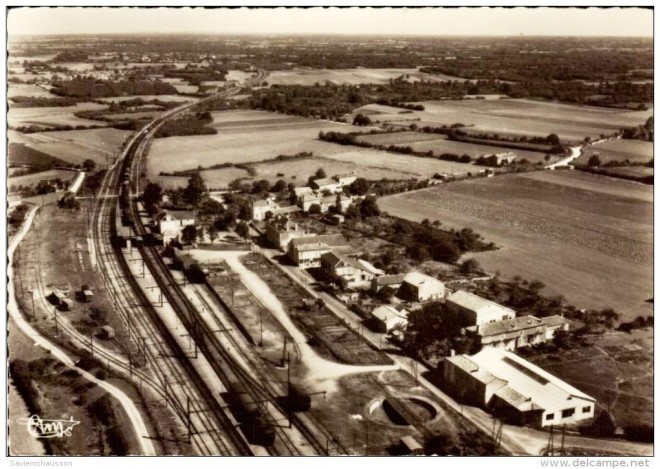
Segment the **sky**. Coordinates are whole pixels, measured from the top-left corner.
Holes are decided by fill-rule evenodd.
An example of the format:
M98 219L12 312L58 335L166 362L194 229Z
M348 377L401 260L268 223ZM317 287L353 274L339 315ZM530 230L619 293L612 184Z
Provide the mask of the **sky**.
M189 8L22 8L9 10L7 22L8 35L139 33L291 34L339 34L469 36L544 36L653 36L653 10L634 8L587 9L567 8L435 8L412 9L408 8L342 8L209 9Z

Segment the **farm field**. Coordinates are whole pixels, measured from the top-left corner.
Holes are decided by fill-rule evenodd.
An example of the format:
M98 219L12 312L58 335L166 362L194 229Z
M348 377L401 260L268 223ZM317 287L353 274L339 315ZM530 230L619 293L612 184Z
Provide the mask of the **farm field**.
M38 184L41 180L58 178L65 182L74 178L77 173L76 171L64 170L49 170L22 176L12 177L8 177L8 187L21 185L26 186L34 185Z
M301 69L274 71L271 72L267 79L269 84L286 85L313 85L318 82L321 83L328 81L335 84L360 84L367 83L380 84L387 83L390 79L394 79L402 75L409 75L409 81L416 81L423 80L438 81L463 80L459 78L445 75L431 75L423 73L416 69L371 69L359 68L357 69Z
M48 91L36 85L30 84L22 84L12 83L7 90L7 97L10 98L14 97L23 96L45 98L55 98L56 96ZM10 103L11 106L11 100Z
M74 164L79 164L88 158L94 160L98 165L106 163L105 157L118 150L126 138L130 135L130 131L108 128L98 129L44 132L28 134L20 134L21 142L34 149ZM10 135L10 143L13 140Z
M437 219L450 228L470 227L499 246L499 250L473 255L487 271L500 273L507 278L519 275L528 280L538 279L546 284L545 295L562 295L572 304L580 308L613 308L625 318L652 314L653 304L647 302L653 295L652 256L653 252L652 187L579 172L554 171L502 176L448 184L430 189L380 198L379 207L393 215L420 221L425 218Z
M443 153L451 153L459 155L469 154L472 158L495 153L513 152L518 156L517 161L525 159L532 163L540 162L544 162L545 154L540 152L514 149L509 149L501 147L448 140L445 136L432 134L425 134L417 132L403 132L399 133L374 135L369 135L359 138L359 140L375 144L390 145L406 145L411 147L416 151L420 151L425 152L431 150L436 155L440 155ZM416 135L420 137L415 141Z
M180 93L197 93L199 90L199 86L186 84L181 84L175 83L171 85Z
M407 174L409 178L419 178L419 179L431 177L436 173L445 173L458 175L470 172L476 172L484 168L462 163L458 163L431 158L419 157L369 149L357 149L359 150L346 151L329 155L328 158L338 161L356 164L361 167L380 168L378 169L397 171Z
M458 123L475 126L469 130L504 134L538 136L544 137L552 133L557 133L562 140L571 141L581 141L587 136L594 138L599 137L601 133L610 134L624 126L642 125L653 112L652 108L646 111L634 111L582 106L518 99L499 100L428 101L420 103L425 106L425 111L414 111L410 114L405 114L411 118L419 118L417 125L422 126L426 125L437 126Z
M73 126L82 125L100 125L100 121L80 118L74 115L75 112L87 110L94 110L105 109L104 105L93 103L80 103L75 106L63 107L18 108L10 108L7 115L8 126L25 126L34 125L44 127L51 127L61 125L69 125Z
M614 177L620 176L621 177L628 177L641 178L651 176L653 176L654 172L654 168L647 167L641 166L635 166L631 167L626 167L604 168L600 172L606 175L610 175Z
M637 140L621 139L615 139L594 145L590 145L584 149L582 155L573 163L577 165L587 165L590 157L597 154L602 164L605 164L611 161L623 162L627 160L633 163L648 163L653 157L653 142Z
M253 162L274 158L281 154L292 155L301 152L313 152L315 156L323 156L344 151L346 147L318 140L319 131L349 131L365 130L363 128L326 121L293 117L262 111L221 111L212 113L214 118L212 126L218 129L219 134L163 138L154 140L147 162L149 177L153 178L162 171L169 172L194 168L200 165L207 167L224 162L242 163Z

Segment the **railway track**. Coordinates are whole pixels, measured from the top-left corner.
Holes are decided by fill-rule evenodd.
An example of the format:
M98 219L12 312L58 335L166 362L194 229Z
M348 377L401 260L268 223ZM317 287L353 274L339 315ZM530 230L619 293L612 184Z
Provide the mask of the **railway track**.
M155 247L140 244L139 250L143 260L156 280L161 292L177 313L181 322L190 333L192 338L217 375L231 390L234 383L240 383L249 395L253 403L271 405L271 411L259 413L266 416L273 428L277 438L269 450L275 454L290 455L303 454L288 432L283 429L280 420L288 415L274 402L283 393L270 384L265 385L236 364L234 358L224 348L212 328L201 318L200 314L181 289L177 287L175 279ZM137 237L146 238L148 232L142 221L134 196L140 193L140 170L142 161L149 139L157 129L157 124L146 132L141 132L142 138L132 144L128 149L123 172L125 179L124 183L130 187L130 195L126 196L124 208ZM321 438L309 428L309 422L304 422L295 416L290 416L289 427L295 419L296 429L317 454L327 453L329 435L325 435ZM265 373L264 367L259 367L259 373ZM262 81L265 76L259 76L256 80ZM251 365L257 366L252 358Z
M96 253L103 262L99 262L109 295L132 332L132 338L138 345L150 369L157 376L158 382L139 375L148 384L171 406L175 413L187 426L189 439L198 453L209 455L253 455L251 448L236 428L236 424L227 414L223 405L203 380L163 322L133 275L125 257L113 247L107 233L116 232L115 200L119 197L120 185L120 172L125 165L116 162L104 179L99 196L92 230ZM139 159L132 156L143 152L151 135L163 121L204 101L226 97L236 93L240 89L233 89L192 104L182 106L166 113L153 121L130 139L118 161L129 161L131 169L139 168ZM139 191L139 177L133 179L133 191ZM262 80L265 72L260 72L257 79ZM132 372L131 357L127 368ZM151 337L151 344L146 342ZM145 308L148 314L143 315Z

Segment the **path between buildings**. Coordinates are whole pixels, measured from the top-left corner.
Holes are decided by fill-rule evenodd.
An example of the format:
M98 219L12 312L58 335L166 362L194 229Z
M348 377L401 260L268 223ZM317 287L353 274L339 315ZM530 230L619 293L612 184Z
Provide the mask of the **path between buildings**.
M415 361L410 358L391 353L387 355L402 368L418 379L419 383L439 399L448 407L461 414L487 434L491 435L494 421L492 416L479 408L461 405L422 376L430 370L420 362ZM540 455L546 450L549 434L545 431L511 425L503 425L502 432L502 449L514 455ZM277 250L258 249L272 262L294 281L315 297L321 297L331 311L355 330L363 330L360 324L361 319L335 298L325 293L316 292L309 284L308 274L295 267L281 265L272 257L280 254ZM606 454L617 453L624 455L636 455L649 456L653 454L653 445L619 440L596 439L568 434L565 438L565 447L585 448L594 451L601 451ZM364 329L363 336L375 347L380 349L381 341L380 335ZM559 443L561 436L557 433L554 440Z
M34 207L29 212L20 230L11 241L7 251L8 261L7 274L8 282L7 286L8 292L8 312L19 328L37 345L48 351L56 358L69 368L78 372L87 379L96 384L116 398L124 409L135 431L141 455L156 455L156 450L153 443L149 438L149 432L141 414L133 402L123 391L109 383L98 379L88 372L77 367L68 354L37 332L24 318L19 310L15 295L15 288L13 280L13 255L17 247L28 232L38 208Z

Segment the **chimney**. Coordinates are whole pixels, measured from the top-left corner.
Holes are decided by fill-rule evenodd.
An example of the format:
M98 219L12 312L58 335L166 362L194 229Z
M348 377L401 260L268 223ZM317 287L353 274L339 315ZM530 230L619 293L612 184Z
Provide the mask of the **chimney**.
M456 350L452 349L450 351L450 356L453 357L455 356L455 351Z

